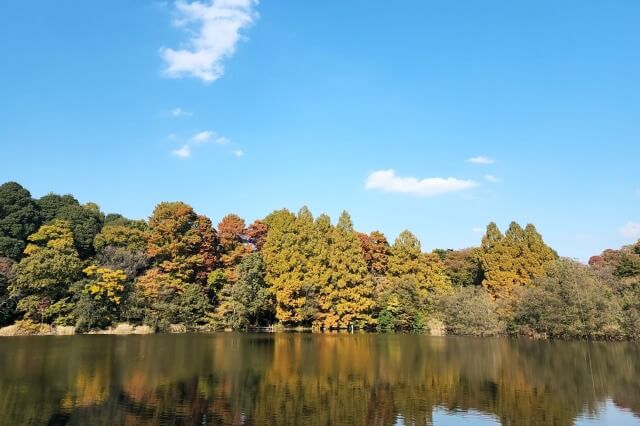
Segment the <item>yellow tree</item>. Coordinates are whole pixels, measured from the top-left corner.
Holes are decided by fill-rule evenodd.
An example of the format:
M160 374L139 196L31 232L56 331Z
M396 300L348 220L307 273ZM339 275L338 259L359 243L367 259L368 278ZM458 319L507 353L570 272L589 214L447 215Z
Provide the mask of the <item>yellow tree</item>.
M91 280L85 287L85 291L98 301L104 300L108 303L112 303L116 305L120 304L125 288L125 284L127 277L125 272L121 270L113 270L108 268L92 265L82 270Z
M351 219L347 212L343 212L340 217L337 226L331 230L330 252L328 268L329 272L329 281L320 289L321 299L321 326L328 329L337 328L346 328L353 326L364 328L373 325L374 321L371 314L374 306L373 297L373 285L368 273L362 250L356 233L354 232Z
M423 301L428 301L431 295L445 293L451 290L451 282L449 278L445 273L444 265L438 256L434 254L428 254L422 253L420 241L409 231L405 229L398 237L391 248L388 264L388 275L392 278L414 281L420 296Z
M327 235L322 229L327 226L324 218L314 222L312 213L304 206L296 216L285 210L274 212L266 218L268 231L262 253L265 263L267 284L275 296L276 304L276 317L280 322L291 325L310 324L316 317L318 309L318 292L328 278L327 271Z
M516 222L512 222L504 236L495 223L490 223L482 240L480 259L484 278L482 284L495 298L510 299L515 289L528 285L536 278L543 275L546 270L557 258L557 254L545 244L542 238L533 225L528 225L524 230Z

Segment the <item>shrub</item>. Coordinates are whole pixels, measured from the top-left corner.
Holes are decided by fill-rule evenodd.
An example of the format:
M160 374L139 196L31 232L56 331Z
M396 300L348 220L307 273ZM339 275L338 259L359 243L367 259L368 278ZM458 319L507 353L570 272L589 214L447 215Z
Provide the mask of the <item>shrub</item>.
M589 268L574 261L564 259L558 261L541 277L535 280L532 286L525 290L517 307L514 320L522 327L527 327L534 332L557 338L580 338L617 339L622 337L623 331L621 325L621 308L611 289L600 280Z
M452 294L442 298L441 308L446 329L449 334L478 336L490 336L500 334L504 332L504 325L499 319L496 313L496 304L491 296L484 288L478 287L464 287L456 289Z

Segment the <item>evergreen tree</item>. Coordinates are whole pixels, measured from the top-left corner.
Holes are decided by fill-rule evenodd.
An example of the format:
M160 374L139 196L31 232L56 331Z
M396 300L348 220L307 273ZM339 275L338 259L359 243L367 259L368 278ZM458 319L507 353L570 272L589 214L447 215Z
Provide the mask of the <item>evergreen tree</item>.
M28 190L27 190L17 183L13 182L8 182L0 185L0 257L6 257L16 260L20 259L26 245L27 237L38 229L41 219L38 209Z
M278 211L267 217L266 222L269 228L263 251L267 274L267 283L274 293L276 300L276 318L283 323L291 325L304 324L309 324L315 319L318 312L318 291L323 287L327 274L325 257L326 249L326 237L314 221L311 212L303 206L296 217L286 210Z
M321 311L318 321L319 325L327 329L348 328L349 326L368 327L374 323L371 313L373 308L373 285L367 273L367 269L362 250L348 214L344 211L340 216L337 226L331 231L330 251L328 267L329 279L327 283L320 288L320 305Z
M487 227L487 232L482 241L482 252L480 256L484 278L483 285L494 297L508 299L512 297L514 290L530 284L534 278L541 276L557 257L554 251L547 246L533 225L529 225L523 230L517 223L512 222L504 237L494 222Z
M409 231L405 230L398 237L391 248L391 254L388 264L388 275L393 278L407 280L415 282L423 302L427 302L431 295L447 293L451 288L451 281L444 271L444 265L438 256L434 254L422 254L420 241Z
M222 289L223 297L214 315L214 319L217 324L227 328L240 329L259 325L271 317L273 304L271 295L266 286L264 278L264 263L259 253L255 253L245 256L237 267L237 280L228 282Z

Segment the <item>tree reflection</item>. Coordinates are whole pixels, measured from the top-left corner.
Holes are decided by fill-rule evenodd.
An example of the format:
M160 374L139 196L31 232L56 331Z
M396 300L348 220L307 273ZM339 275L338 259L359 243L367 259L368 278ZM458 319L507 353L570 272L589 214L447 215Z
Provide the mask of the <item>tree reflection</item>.
M563 342L475 338L438 338L415 335L282 334L216 334L212 335L96 336L17 338L0 341L0 410L3 424L316 424L343 424L392 425L401 417L406 424L431 424L433 411L440 406L452 412L471 410L494 415L504 424L571 425L582 412L595 414L608 398L617 405L640 415L640 345L632 343Z

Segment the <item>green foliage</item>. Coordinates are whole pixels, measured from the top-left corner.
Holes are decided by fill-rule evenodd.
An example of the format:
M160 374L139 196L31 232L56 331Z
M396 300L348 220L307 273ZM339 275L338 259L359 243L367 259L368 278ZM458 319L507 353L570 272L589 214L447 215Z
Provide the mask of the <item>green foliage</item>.
M74 243L81 258L85 259L94 254L93 240L100 231L102 227L103 218L102 214L95 205L88 204L84 206L74 205L69 205L61 207L56 214L56 218L68 221L72 230L74 239Z
M36 201L41 217L43 224L57 218L58 213L61 208L69 206L80 206L79 202L70 194L60 196L62 195L51 193L42 197Z
M515 320L522 328L524 332L532 332L559 338L586 338L617 339L623 335L620 322L621 314L620 306L613 293L589 268L570 260L560 260L550 267L545 275L535 280L534 285L527 288L522 295L516 313Z
M420 291L417 284L412 277L403 277L405 278L394 279L392 283L383 279L379 284L377 290L377 298L380 311L378 316L377 325L378 329L384 331L402 331L421 330L425 329L427 314L421 301Z
M73 244L73 236L67 221L56 220L50 224L44 225L34 234L29 237L30 243L25 250L25 256L17 266L15 283L12 287L12 292L15 297L20 298L17 307L19 312L23 312L26 319L31 319L38 322L65 322L72 305L69 299L70 287L81 277L82 263Z
M479 249L474 248L459 250L446 250L434 251L442 261L445 267L445 273L449 278L454 287L473 286L481 285L483 279L483 275L480 258L481 253Z
M16 302L15 298L10 297L9 290L15 279L15 262L8 258L4 258L0 257L0 326L7 325L14 319L15 315Z
M0 186L0 257L8 257L14 260L19 260L26 245L26 241L28 236L37 230L41 220L39 212L36 205L29 192L16 182L8 182Z
M222 288L219 305L213 317L215 325L223 328L244 329L252 326L265 325L273 316L273 298L266 286L264 279L264 263L260 255L256 253L245 256L237 267L237 281L227 281ZM218 278L211 277L215 280Z
M505 331L504 324L501 323L496 313L496 303L488 292L481 287L459 287L449 295L445 296L442 301L442 310L444 322L448 333L457 335L490 336L500 334Z

